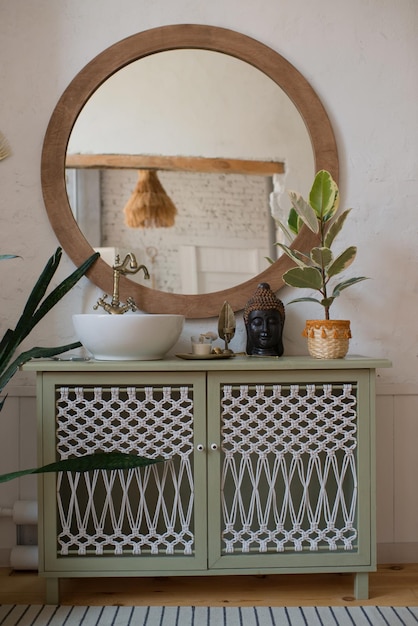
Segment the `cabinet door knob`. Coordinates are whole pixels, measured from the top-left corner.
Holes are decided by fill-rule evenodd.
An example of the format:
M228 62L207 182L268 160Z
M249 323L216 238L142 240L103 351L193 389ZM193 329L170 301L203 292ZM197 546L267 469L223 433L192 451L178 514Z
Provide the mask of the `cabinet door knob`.
M196 447L197 451L204 451L204 449L205 449L203 444L198 444Z
M218 445L216 443L212 443L210 447L212 451L216 451L218 449Z

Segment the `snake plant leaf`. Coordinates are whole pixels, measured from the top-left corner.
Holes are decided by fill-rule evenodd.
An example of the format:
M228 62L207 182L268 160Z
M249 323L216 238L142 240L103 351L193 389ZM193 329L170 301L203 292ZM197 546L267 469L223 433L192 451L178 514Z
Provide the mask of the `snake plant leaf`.
M35 311L42 299L59 265L62 255L62 249L58 247L55 252L48 260L42 272L36 282L28 298L21 316L16 326L16 335L19 335L22 328L22 332L28 325L28 321Z
M13 332L11 329L7 329L4 334L2 339L0 343L0 363L1 363L3 359L2 358L5 351L7 347L11 342L13 338Z
M55 254L51 256L32 290L14 331L7 330L0 345L0 361L2 370L6 367L15 351L22 341L26 338L36 325L52 308L75 284L81 278L100 255L96 253L92 255L69 276L63 281L41 302L61 260L62 252L62 248L57 248Z
M35 314L33 320L34 325L38 323L55 305L58 301L62 299L72 288L85 274L90 267L99 258L100 254L97 252L92 255L75 270L54 289L41 304Z
M7 329L0 343L0 391L4 388L20 366L31 358L44 357L50 357L81 346L80 342L76 342L53 348L36 347L21 354L12 360L19 345L42 318L74 285L85 273L98 257L100 253L95 253L54 289L48 297L41 301L61 259L62 252L61 248L57 248L55 254L50 258L32 290L22 313L14 330ZM0 402L0 410L3 408L5 397Z
M351 265L355 258L358 249L354 246L350 246L334 260L334 262L328 267L327 271L328 279L340 273Z
M23 352L17 357L10 364L0 376L0 390L2 390L21 366L32 358L49 358L70 350L75 349L82 346L80 342L75 342L57 347L34 347L27 351ZM0 411L2 407L0 404Z
M132 454L115 451L113 452L100 452L80 457L74 457L49 464L41 467L18 471L0 475L0 483L9 481L19 477L31 474L51 473L60 471L85 472L95 470L121 470L142 467L162 462L166 460L162 457L150 458L146 458Z
M301 268L308 267L311 265L310 258L302 253L287 246L285 244L277 243L276 245L282 249L286 254L290 258Z
M287 285L300 288L306 288L320 290L322 286L322 278L321 273L317 268L311 267L297 267L291 269L284 273L282 278Z
M339 201L339 191L336 183L329 172L325 170L320 170L316 175L309 196L309 202L319 220L324 221L328 220L335 214L338 209Z
M293 191L289 191L289 196L292 204L295 211L302 220L312 232L317 233L319 232L319 224L317 216L314 210L305 200L298 192Z
M15 258L22 258L17 255L11 254L1 254L0 256L0 260L3 260Z
M360 277L354 277L341 282L341 283L337 284L333 289L332 295L334 298L339 296L341 292L342 291L350 286L368 279L368 277L362 277L364 276Z
M316 247L311 250L311 258L314 264L320 268L323 269L327 268L333 261L333 253L329 248L325 247Z
M351 209L347 209L336 218L330 226L326 235L324 241L325 246L330 248L335 238L341 230L349 213L350 213Z

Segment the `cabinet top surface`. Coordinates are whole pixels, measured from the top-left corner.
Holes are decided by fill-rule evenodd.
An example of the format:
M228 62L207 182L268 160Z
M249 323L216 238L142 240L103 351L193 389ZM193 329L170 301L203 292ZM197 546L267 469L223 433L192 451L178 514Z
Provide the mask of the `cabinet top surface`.
M92 359L87 361L81 361L65 360L65 355L61 355L63 360L45 359L32 359L21 368L28 371L46 372L50 371L95 372L101 371L128 372L140 372L149 371L157 372L180 371L264 371L309 370L375 369L392 366L388 359L367 357L354 355L339 359L316 359L306 356L272 357L236 356L231 358L213 359L183 359L176 357L152 361L100 361Z

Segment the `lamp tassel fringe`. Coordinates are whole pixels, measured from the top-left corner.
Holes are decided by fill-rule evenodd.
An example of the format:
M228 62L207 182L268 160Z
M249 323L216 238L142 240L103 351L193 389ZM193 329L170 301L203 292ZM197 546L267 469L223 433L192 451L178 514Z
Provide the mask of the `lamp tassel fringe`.
M150 170L139 170L138 174L139 178L135 189L124 208L125 222L129 228L173 227L177 211L174 204L167 194L158 177L156 171Z

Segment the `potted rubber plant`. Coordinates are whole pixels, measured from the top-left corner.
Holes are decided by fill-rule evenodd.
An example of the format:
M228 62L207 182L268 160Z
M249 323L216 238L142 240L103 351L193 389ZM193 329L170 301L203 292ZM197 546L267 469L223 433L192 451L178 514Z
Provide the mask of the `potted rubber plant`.
M14 330L7 329L0 343L0 393L2 393L6 385L21 366L32 358L48 358L82 346L80 342L76 342L55 347L35 347L29 350L19 353L18 348L35 326L69 291L87 271L100 255L96 252L46 296L48 288L61 260L62 248L57 248L56 252L48 261L31 292L21 315ZM95 469L127 469L151 464L161 461L161 458L149 459L140 456L116 452L103 452L67 459L38 468L23 470L0 475L0 483L28 474L62 471L67 471L83 472ZM14 254L2 254L0 260L16 258ZM7 396L0 398L0 412L7 397Z
M288 286L307 289L318 292L318 297L308 296L295 299L291 302L314 302L323 307L324 319L307 320L303 335L307 337L309 354L316 358L343 358L347 353L351 333L349 320L337 320L330 317L331 307L344 290L366 279L364 276L342 279L336 278L352 264L356 256L357 247L350 246L335 256L332 249L335 239L340 232L351 210L347 209L339 213L339 190L337 184L327 170L321 170L316 175L307 201L298 192L288 191L292 206L289 214L287 227L278 223L291 242L304 225L317 235L317 244L306 253L282 243L276 243L290 258L296 265L283 274L283 280Z

